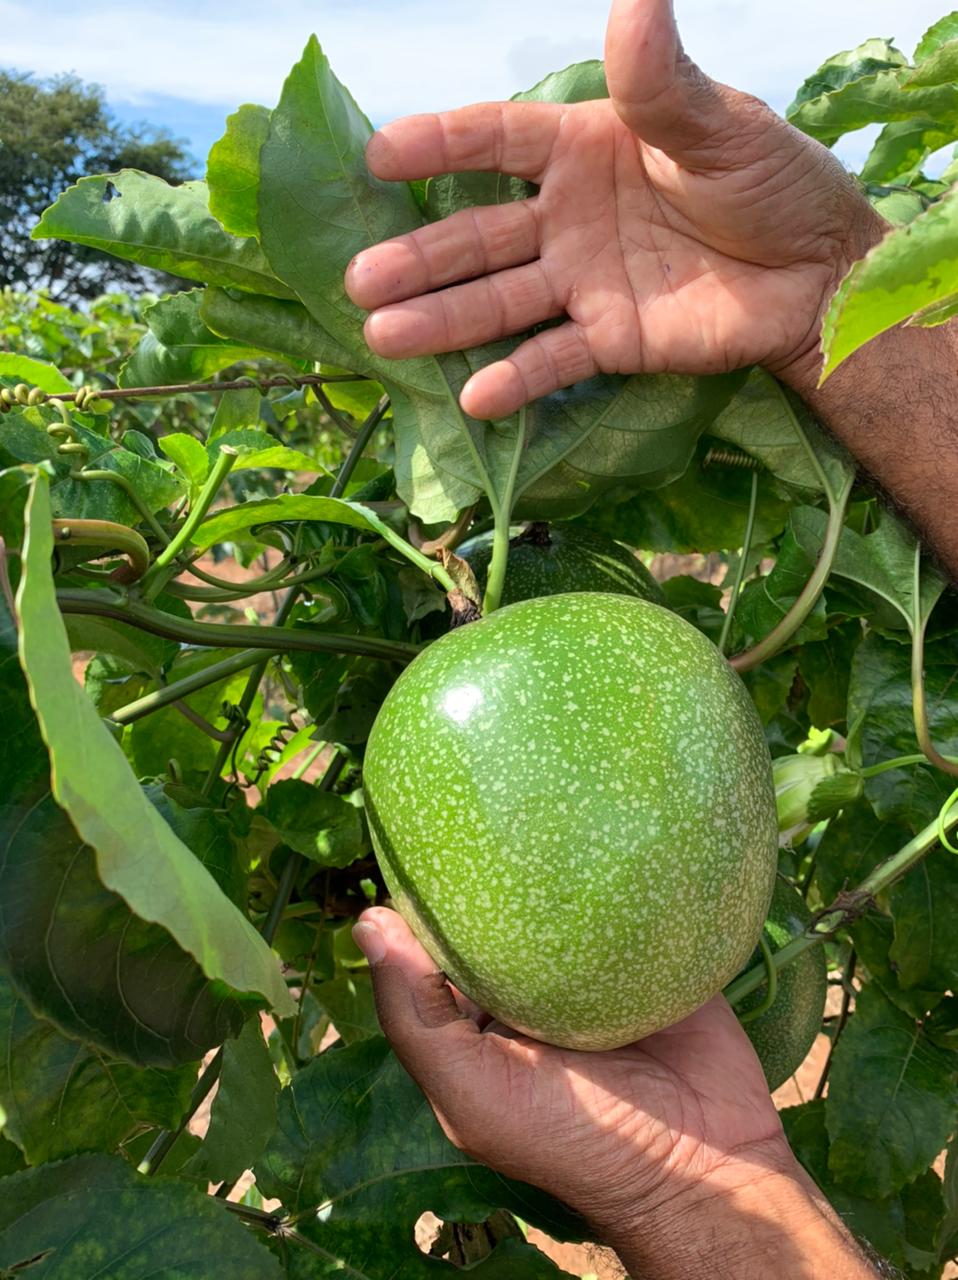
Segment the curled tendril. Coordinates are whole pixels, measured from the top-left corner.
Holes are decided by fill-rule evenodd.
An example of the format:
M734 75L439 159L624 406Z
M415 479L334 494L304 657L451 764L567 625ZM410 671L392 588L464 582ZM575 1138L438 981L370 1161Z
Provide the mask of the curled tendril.
M952 807L958 800L958 788L956 788L947 799L939 812L937 822L937 831L939 843L947 850L954 854L958 854L958 847L949 840L946 828L946 819Z
M89 460L89 448L82 440L66 406L60 402L58 406L63 421L47 426L47 434L58 441L57 452L71 460L71 476L77 476Z
M75 409L82 412L99 413L107 412L110 406L109 402L100 399L100 388L92 385L83 385L75 391L74 400Z
M245 383L252 390L258 391L261 397L265 397L267 393L263 380L258 379L251 374L245 374L234 380L239 383Z
M773 1004L777 994L778 982L778 973L774 961L772 952L763 932L759 940L766 971L767 983L766 996L758 1006L744 1013L738 1015L740 1023L744 1025L753 1021L762 1016Z
M260 752L256 760L257 774L252 785L258 782L260 777L281 759L283 751L295 735L299 732L299 728L289 719L280 726Z
M38 387L31 387L23 382L11 387L0 388L0 413L5 413L18 406L23 407L34 407L44 404L48 398L47 393Z

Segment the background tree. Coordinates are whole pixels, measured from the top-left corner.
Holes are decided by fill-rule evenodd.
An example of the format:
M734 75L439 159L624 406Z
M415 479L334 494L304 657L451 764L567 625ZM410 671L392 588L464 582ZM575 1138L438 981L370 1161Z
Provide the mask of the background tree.
M0 70L0 286L19 290L48 289L53 298L67 303L92 298L111 288L127 286L160 290L171 287L172 280L137 264L120 262L94 250L60 241L32 241L29 234L44 209L67 187L83 176L129 167L140 169L175 183L194 176L194 163L183 142L165 130L146 125L122 126L111 115L100 86L86 85L70 74L39 81L29 73Z

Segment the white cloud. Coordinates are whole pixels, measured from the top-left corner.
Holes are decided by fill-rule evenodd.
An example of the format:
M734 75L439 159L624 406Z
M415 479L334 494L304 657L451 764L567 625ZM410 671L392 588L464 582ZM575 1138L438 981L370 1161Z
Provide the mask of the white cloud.
M244 100L274 104L285 76L312 30L319 35L337 72L373 119L382 120L411 111L437 109L510 94L569 61L600 55L608 0L336 0L281 0L267 10L257 1L146 4L91 0L78 7L59 0L0 0L1 63L45 75L69 69L104 85L111 100L148 108L153 97L164 95L230 109ZM712 75L762 96L781 109L798 83L828 55L873 35L896 36L907 52L943 10L942 0L915 0L906 7L898 0L808 0L799 7L756 0L676 0L678 16L688 50Z

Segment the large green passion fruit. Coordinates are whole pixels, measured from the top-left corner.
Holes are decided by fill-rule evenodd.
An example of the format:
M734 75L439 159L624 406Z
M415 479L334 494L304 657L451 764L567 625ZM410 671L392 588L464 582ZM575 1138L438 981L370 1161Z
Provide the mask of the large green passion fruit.
M506 1024L555 1044L595 1050L619 1046L679 1020L719 990L747 962L762 929L775 877L777 825L769 755L758 716L740 680L708 640L685 621L659 606L622 596L595 593L544 597L515 604L448 634L419 655L388 694L370 735L364 769L367 808L380 864L395 904L434 959L463 991Z
M540 596L585 591L624 594L664 604L665 598L658 584L632 550L609 537L569 523L534 523L511 540L501 601L503 605ZM483 592L492 555L493 534L489 532L469 539L456 552L469 563Z
M776 996L768 1010L755 1019L745 1023L745 1029L760 1059L771 1092L791 1077L804 1060L821 1028L827 989L827 967L823 948L816 945L779 970ZM780 949L793 937L803 932L812 917L800 893L785 880L777 878L764 930L766 941L773 952ZM742 1015L759 1006L765 999L767 988L764 984L740 1002L736 1011ZM762 963L762 952L757 948L747 967Z

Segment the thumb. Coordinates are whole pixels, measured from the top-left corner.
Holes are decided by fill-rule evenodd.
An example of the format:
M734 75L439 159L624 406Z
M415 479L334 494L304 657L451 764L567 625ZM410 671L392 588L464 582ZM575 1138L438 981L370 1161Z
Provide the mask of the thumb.
M620 118L641 140L689 166L706 165L723 140L728 145L730 122L726 98L732 92L710 80L684 53L675 22L671 0L614 0L606 34L605 65L609 94Z
M480 1031L475 1021L462 1012L447 981L398 914L384 907L366 910L353 930L353 937L369 961L378 1018L383 1030L403 1065L436 1105L444 1109L469 1075L462 1072L467 1059L478 1054Z

